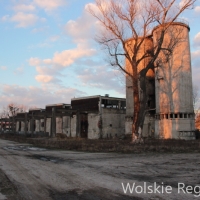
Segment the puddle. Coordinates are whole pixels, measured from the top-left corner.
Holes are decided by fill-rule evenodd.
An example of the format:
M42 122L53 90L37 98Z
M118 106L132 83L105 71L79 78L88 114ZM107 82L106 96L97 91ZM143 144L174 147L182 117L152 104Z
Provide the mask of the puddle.
M4 150L11 150L26 151L43 151L47 150L43 148L39 148L30 146L25 146L22 145L18 146L13 146L3 147Z
M27 157L37 159L48 162L59 163L63 162L64 160L64 159L56 157L51 156L39 155L35 154L37 155L27 155Z

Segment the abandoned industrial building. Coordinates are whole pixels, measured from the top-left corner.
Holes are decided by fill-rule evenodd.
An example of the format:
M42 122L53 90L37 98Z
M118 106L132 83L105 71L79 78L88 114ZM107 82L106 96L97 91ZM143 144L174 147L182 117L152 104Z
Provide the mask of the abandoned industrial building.
M153 67L154 71L150 69L147 73L147 85L148 105L148 109L146 112L143 130L143 135L148 137L153 135L155 138L187 139L185 140L195 139L195 120L193 104L191 65L191 57L189 39L189 26L184 22L173 22L166 33L163 43L166 47L173 37L179 41L175 46L173 50L172 55L167 62L165 60L166 56L164 51L161 51L157 59L159 62L159 67ZM126 117L125 130L126 134L130 134L131 130L133 111L133 89L129 76L126 76ZM152 34L144 40L140 50L142 54L154 45L159 42L159 36L162 26L160 25L153 29ZM138 72L143 69L149 58L143 60L138 68ZM134 39L127 40L127 46L130 47L130 53L134 43ZM132 73L130 65L126 60L126 69Z
M81 98L75 98L71 100L71 104L56 104L46 105L46 109L30 109L28 113L19 113L11 120L15 120L16 127L14 128L16 132L21 133L29 134L44 133L48 136L55 137L57 133L62 133L69 137L79 137L91 139L108 138L112 138L118 136L124 132L126 101L124 98L117 98L106 96L93 96Z
M192 95L191 59L189 41L189 27L186 23L180 22L174 22L170 27L165 38L164 45L174 35L178 35L180 41L177 46L173 49L173 54L168 62L162 62L165 56L162 51L157 58L160 60L159 67L147 72L147 84L148 108L145 113L145 118L143 130L143 137L151 137L169 139L195 139L195 132L194 113ZM10 122L13 125L12 130L20 133L31 134L39 133L43 132L49 136L55 137L59 133L65 134L68 137L79 137L91 139L108 138L118 137L122 134L130 135L132 131L133 101L133 86L129 76L126 76L126 98L109 97L109 95L101 96L93 96L71 99L71 104L58 104L46 105L46 109L30 109L28 113L18 113L17 116L6 119L1 119L1 128ZM141 55L145 51L149 49L158 42L158 38L160 31L160 26L156 26L153 30L151 35L145 39L141 48ZM138 67L138 72L144 68L148 58L145 58ZM134 43L134 39L127 40L127 44L130 48L130 53ZM131 73L133 72L128 61L126 59L126 69Z

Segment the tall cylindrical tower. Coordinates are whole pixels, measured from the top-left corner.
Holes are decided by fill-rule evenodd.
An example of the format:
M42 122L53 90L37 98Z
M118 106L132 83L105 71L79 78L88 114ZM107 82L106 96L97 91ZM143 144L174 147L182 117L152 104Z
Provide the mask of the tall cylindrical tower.
M189 38L189 26L184 23L180 22L175 22L170 25L166 31L163 42L162 49L155 63L155 81L156 103L156 110L155 133L158 138L195 139L194 130L194 116L192 90L191 60ZM160 39L160 36L163 26L161 25L154 28L153 33L153 37L154 47L156 47Z
M134 108L133 99L133 85L132 80L130 76L126 75L126 114L125 129L125 133L127 134L131 134L132 132L132 125ZM154 70L150 69L147 73L147 77L146 84L149 106L151 105L151 107L155 107L155 95L154 76L155 78ZM140 38L138 39L138 43L139 43L143 40L142 44L137 52L137 60L138 60L143 57L145 53L152 50L153 46L153 41L151 37L151 36L144 39L145 38ZM126 47L128 52L131 58L133 56L134 52L133 47L134 49L135 40L136 39L132 38L126 41ZM138 66L137 71L138 74L142 69L146 68L150 58L146 57L146 58L142 59ZM144 133L148 134L150 131L150 125L148 120L145 120L144 127L143 126ZM126 58L126 70L131 74L133 74L131 63ZM140 91L140 85L138 85L139 89Z

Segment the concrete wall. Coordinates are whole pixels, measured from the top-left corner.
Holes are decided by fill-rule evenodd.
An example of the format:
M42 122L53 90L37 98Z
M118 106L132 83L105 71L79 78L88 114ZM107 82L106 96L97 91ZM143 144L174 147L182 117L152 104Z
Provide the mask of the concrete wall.
M125 133L125 110L111 109L102 108L102 137L105 138L110 138L121 135Z
M16 130L17 132L21 130L19 130L20 122L21 121L17 121L16 124Z
M35 120L35 132L39 132L40 130L40 120Z
M63 116L63 130L62 130L65 135L66 133L67 137L69 137L71 136L71 132L70 128L71 122L70 116Z
M77 128L76 124L77 126L77 117L78 116L74 115L73 116L71 119L71 137L76 137L77 135L76 126Z
M98 126L98 124L100 120L100 115L98 114L89 113L88 116L88 139L99 139L101 136L101 130Z
M20 131L24 132L25 130L25 122L21 121L21 130Z
M195 139L195 133L192 131L191 131L194 126L194 120L188 119L172 119L170 120L166 119L162 119L160 120L156 120L155 123L155 134L156 138L165 139L184 139L188 140Z
M56 133L62 133L62 117L56 117Z
M44 130L44 119L40 119L40 131L43 132Z
M51 129L51 118L47 118L46 121L46 132L50 133L49 134L50 137Z
M145 117L145 121L144 122L142 136L145 137L154 137L155 131L155 118L154 118L150 116L146 115Z
M127 135L131 135L132 133L132 118L131 117L127 117L126 115L125 120L125 134Z

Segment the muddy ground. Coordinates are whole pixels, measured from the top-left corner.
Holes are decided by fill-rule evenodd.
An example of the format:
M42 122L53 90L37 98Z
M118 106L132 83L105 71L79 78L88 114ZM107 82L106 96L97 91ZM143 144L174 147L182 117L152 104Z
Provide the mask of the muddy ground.
M187 186L196 187L197 185L200 189L200 169L199 171L200 158L199 153L169 153L152 152L134 153L123 153L109 152L111 153L74 151L53 149L39 147L26 143L21 143L0 139L0 200L6 199L45 200L127 200L136 199L177 200L200 199L194 195L199 195L200 191L196 190L186 193L182 192L178 194L178 182L183 183ZM154 192L155 193L138 193L135 191L125 193L121 184L134 183L138 186L142 186L145 184L152 187L155 183L159 185L168 186L172 186L172 190L171 194Z
M20 196L16 187L9 179L1 169L0 170L0 199L17 200L21 200L24 199Z

